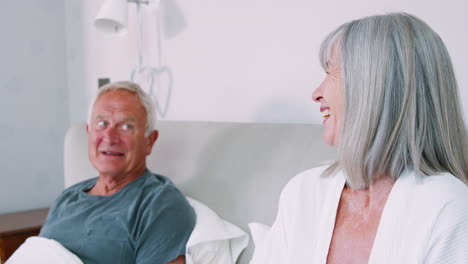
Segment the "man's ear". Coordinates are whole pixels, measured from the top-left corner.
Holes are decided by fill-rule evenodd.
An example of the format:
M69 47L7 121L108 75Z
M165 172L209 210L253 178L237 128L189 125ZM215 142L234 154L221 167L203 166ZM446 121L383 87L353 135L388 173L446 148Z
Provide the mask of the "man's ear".
M159 134L157 130L153 130L148 136L148 140L149 140L148 144L147 155L150 155L152 150L153 146L157 139Z

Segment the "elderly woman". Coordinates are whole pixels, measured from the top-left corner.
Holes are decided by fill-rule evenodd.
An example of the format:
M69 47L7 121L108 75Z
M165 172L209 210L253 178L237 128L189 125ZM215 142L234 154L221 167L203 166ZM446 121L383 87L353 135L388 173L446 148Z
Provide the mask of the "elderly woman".
M281 194L277 217L262 245L257 246L252 264L293 263L468 263L468 153L467 134L462 117L457 85L449 55L440 37L425 23L412 15L397 13L360 19L344 24L330 34L321 45L320 57L327 77L313 93L313 100L318 102L324 117L324 141L338 148L338 160L331 165L305 171L291 180Z

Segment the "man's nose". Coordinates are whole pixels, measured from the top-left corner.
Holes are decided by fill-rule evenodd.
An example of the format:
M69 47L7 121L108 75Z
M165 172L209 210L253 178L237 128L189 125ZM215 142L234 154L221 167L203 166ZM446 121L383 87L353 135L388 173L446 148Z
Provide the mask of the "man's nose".
M120 139L120 136L118 131L116 128L109 126L111 127L106 128L103 134L103 138L107 143L114 144L118 143Z

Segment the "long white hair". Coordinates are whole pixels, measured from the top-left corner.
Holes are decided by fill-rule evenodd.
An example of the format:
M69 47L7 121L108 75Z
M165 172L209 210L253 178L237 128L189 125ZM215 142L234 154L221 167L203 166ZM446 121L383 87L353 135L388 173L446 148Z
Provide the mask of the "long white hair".
M457 84L449 54L441 38L423 21L411 15L402 13L391 14L367 17L344 24L334 31L323 41L320 52L321 65L326 68L333 45L340 45L345 97L345 115L338 148L339 158L324 174L328 175L333 173L338 169L343 169L348 178L347 184L354 189L364 188L372 184L377 177L388 176L396 180L404 170L410 169L425 175L431 175L448 172L468 184L468 151L467 134L462 114Z

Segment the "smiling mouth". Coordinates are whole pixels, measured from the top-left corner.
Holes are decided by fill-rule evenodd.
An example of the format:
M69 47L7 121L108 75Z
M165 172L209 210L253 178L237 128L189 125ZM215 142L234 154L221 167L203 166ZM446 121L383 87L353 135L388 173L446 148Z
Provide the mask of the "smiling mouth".
M100 152L100 153L107 156L113 156L117 157L124 156L124 154L119 152L103 151Z
M324 110L323 113L323 118L325 118L325 119L329 117L330 117L330 110L328 109L326 110Z

